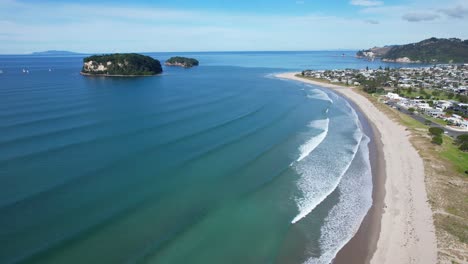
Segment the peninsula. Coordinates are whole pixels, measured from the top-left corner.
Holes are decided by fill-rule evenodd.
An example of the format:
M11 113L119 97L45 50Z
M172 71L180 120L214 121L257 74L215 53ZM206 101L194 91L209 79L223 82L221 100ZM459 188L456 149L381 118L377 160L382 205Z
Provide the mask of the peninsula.
M165 62L165 65L168 66L179 66L181 67L188 68L199 65L199 61L195 59L191 58L181 57L175 56L177 57L172 57Z
M468 63L468 40L463 40L456 38L451 38L447 39L441 38L430 38L417 43L413 43L404 45L395 45L380 47L375 47L370 49L358 51L356 55L359 58L365 58L371 60L379 58L386 62L411 63Z
M125 54L120 54L94 55L83 59L83 67L81 71L81 75L98 76L148 76L158 74L162 72L162 68L159 61L151 57L133 53Z

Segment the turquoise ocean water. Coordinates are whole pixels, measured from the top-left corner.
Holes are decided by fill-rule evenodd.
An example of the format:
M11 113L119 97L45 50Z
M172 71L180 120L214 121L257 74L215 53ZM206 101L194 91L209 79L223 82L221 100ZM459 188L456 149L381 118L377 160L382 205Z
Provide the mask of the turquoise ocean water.
M314 52L226 52L222 53L177 53L199 59L202 66L190 69L166 68L162 76L134 78L87 78L79 75L82 57L0 56L0 146L0 263L329 263L341 247L352 237L371 204L372 181L370 171L368 143L371 139L366 133L355 111L343 98L318 87L272 78L273 73L305 69L356 68L377 67L384 64L355 59L350 52ZM174 54L152 52L148 55L163 61Z

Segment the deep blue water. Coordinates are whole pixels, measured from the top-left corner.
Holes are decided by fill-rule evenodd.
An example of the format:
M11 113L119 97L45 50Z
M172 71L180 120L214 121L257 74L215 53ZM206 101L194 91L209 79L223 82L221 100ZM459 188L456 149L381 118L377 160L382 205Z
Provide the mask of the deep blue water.
M138 78L92 78L79 75L82 57L0 56L0 146L0 262L61 263L303 263L327 263L351 237L371 204L371 180L367 146L368 140L354 111L343 98L319 88L273 78L272 73L309 68L313 69L377 67L383 64L355 59L352 52L232 52L228 53L177 53L199 59L202 66L190 69L164 68L164 75ZM174 54L150 53L161 62Z

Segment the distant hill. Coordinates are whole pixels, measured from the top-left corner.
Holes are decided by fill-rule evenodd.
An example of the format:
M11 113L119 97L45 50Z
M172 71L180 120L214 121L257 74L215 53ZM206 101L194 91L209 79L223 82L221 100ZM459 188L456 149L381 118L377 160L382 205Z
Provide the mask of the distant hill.
M90 56L83 59L83 67L81 73L84 75L116 76L141 76L158 74L162 72L162 68L159 61L151 57L133 53L124 54L120 54L97 55Z
M166 61L165 64L165 65L170 66L179 66L183 67L188 68L199 65L199 61L195 59L191 58L181 57L172 57Z
M77 53L69 51L52 50L48 50L48 51L37 52L33 52L32 55L43 55L41 56L48 55L52 56L67 55L79 55L82 53Z
M376 47L371 49L359 51L356 55L362 58L367 58L371 59L376 58L380 58L384 61L390 62L417 63L468 63L468 40L463 40L455 38L446 39L430 38L417 43L415 43L404 45L398 45L388 46L381 48Z

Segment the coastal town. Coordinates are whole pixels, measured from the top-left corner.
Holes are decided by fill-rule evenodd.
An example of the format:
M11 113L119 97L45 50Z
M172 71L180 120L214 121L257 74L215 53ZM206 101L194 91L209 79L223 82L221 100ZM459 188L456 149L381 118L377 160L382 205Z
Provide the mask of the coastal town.
M304 70L301 75L318 80L341 85L362 87L364 91L379 95L384 102L394 108L413 114L419 114L436 123L447 128L457 131L464 131L468 132L468 64L452 65L437 65L430 67L385 68L371 69L367 68L358 70L354 69L320 70Z

